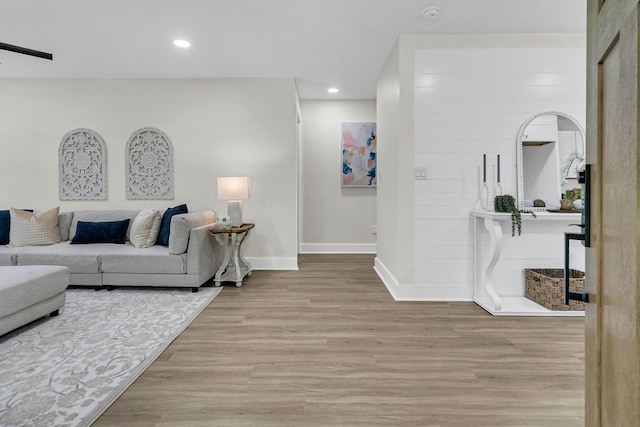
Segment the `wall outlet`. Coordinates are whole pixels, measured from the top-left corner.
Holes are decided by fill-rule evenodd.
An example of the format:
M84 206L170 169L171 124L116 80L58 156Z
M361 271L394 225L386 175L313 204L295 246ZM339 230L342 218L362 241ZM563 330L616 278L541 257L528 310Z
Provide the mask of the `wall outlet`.
M422 167L415 167L415 171L414 176L416 180L426 180L427 178L427 173L426 168Z
M376 233L377 235L377 225L372 225L371 228L371 233L375 235Z

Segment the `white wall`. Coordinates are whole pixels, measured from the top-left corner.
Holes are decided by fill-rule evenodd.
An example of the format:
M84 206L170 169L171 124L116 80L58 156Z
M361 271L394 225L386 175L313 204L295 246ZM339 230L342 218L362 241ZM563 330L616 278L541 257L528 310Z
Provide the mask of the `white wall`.
M501 155L502 186L505 193L516 195L516 135L521 124L532 115L540 111L559 110L578 118L584 125L585 109L585 36L572 34L508 34L504 35L400 36L400 51L412 51L415 56L414 80L411 85L415 96L413 109L404 113L411 117L414 134L414 166L427 168L427 180L415 181L411 178L403 184L414 187L414 202L406 208L413 209L414 258L403 266L389 265L385 276L396 278L396 283L387 284L398 299L470 299L472 295L473 230L469 212L478 204L479 174L483 153L487 154L490 180L497 153ZM400 274L405 267L414 270L411 279L402 282ZM378 204L384 206L395 201L379 192ZM496 274L500 280L521 280L505 274L501 277L497 267ZM385 131L379 124L379 136ZM379 123L385 123L385 119L378 117ZM379 218L380 228L385 226Z
M340 171L341 161L341 122L376 122L376 104L374 100L351 101L339 101L301 101L301 153L301 253L375 253L376 236L371 232L371 226L376 224L376 188L342 188Z
M395 44L379 75L377 85L377 104L378 156L377 170L378 186L378 233L375 269L387 284L413 283L413 253L414 249L413 204L413 114L413 50L403 47L402 35L400 41Z
M296 109L295 81L288 78L270 79L203 79L101 80L79 79L0 79L0 146L2 153L0 207L16 206L43 209L58 206L63 210L100 209L136 209L144 207L163 208L186 202L191 210L210 208L226 214L226 202L217 200L216 177L247 174L252 180L252 197L244 202L243 218L258 225L245 246L245 254L257 268L297 268L296 165L295 113ZM128 201L125 195L125 145L132 132L146 126L156 127L166 133L173 143L175 168L175 199L159 201ZM107 146L108 201L58 201L58 148L62 137L70 130L81 127L93 129L103 137Z

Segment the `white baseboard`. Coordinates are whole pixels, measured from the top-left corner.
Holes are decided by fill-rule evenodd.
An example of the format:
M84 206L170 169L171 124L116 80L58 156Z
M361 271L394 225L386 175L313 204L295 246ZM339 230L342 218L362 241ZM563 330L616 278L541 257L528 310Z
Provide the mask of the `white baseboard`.
M376 243L370 244L336 244L314 243L301 243L300 248L300 253L307 254L376 254Z
M246 257L246 259L251 265L253 270L298 270L298 262L297 257Z
M444 285L430 284L400 284L380 260L376 257L374 265L374 269L389 292L396 301L472 301L472 295L469 295L469 286L463 285L454 285L448 284Z

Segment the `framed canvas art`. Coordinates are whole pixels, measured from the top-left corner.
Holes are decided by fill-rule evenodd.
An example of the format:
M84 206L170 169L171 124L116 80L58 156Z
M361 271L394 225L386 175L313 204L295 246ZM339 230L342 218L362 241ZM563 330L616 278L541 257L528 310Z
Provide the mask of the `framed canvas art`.
M376 122L342 122L341 127L342 173L342 187L376 187L376 167L377 157Z

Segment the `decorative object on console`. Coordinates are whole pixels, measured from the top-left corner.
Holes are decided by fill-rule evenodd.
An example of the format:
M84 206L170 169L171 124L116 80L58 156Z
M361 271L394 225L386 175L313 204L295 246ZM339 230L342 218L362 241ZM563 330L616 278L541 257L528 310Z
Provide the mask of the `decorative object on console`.
M126 145L126 187L127 199L131 200L142 199L174 199L173 154L172 143L166 134L155 128L147 127L134 131Z
M561 203L559 200L551 199L550 199L545 201L545 205L547 209L561 209Z
M573 210L574 206L573 200L569 198L565 198L561 200L561 210Z
M483 184L486 184L486 154L483 154Z
M217 177L218 193L218 200L228 200L227 210L233 226L238 227L243 224L242 215L242 200L249 198L250 192L250 177Z
M225 230L231 228L233 224L232 221L231 217L227 215L222 215L217 217L216 222L216 228L220 229L221 230Z
M488 210L489 206L489 190L486 181L486 154L483 154L482 180L482 185L480 191L480 202L482 209Z
M488 184L487 183L487 154L484 152L482 162L482 183L479 190L480 192L480 205L483 210L490 210L491 202L491 195L497 196L503 194L503 190L501 184L501 169L500 156L498 153L496 157L496 162L492 170L493 174L491 179L494 179L492 186L493 192L491 192Z
M497 157L496 170L496 195L502 195L501 178L501 169L500 160L500 156L498 153Z
M514 197L510 195L497 195L494 200L494 207L496 212L500 212L511 213L512 221L512 236L516 236L515 235L516 228L519 236L521 233L521 215L520 211L516 208L515 201Z
M63 137L59 147L59 200L107 200L106 151L106 146L101 136L93 130L84 128L78 128L69 132Z
M342 122L341 127L342 176L341 174L342 187L377 187L376 175L377 157L376 122Z
M540 199L535 199L533 202L533 206L536 207L545 207L546 205L544 201Z
M573 188L575 189L566 190L564 196L563 194L563 198L567 198L573 200L581 199L581 196L582 192L581 188Z

